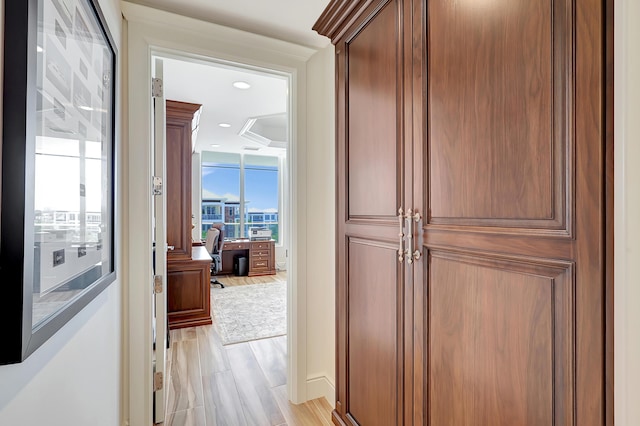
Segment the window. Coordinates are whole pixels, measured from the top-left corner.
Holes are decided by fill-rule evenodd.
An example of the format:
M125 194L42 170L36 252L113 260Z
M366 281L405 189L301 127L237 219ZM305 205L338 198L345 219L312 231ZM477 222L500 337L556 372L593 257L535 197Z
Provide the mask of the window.
M245 223L245 235L249 235L249 227L269 228L272 232L272 238L277 241L279 237L278 209L279 205L278 164L278 158L252 155L245 155L244 160L245 205L248 219Z
M249 237L249 227L266 227L272 230L272 238L278 242L280 233L279 216L280 197L279 184L279 157L248 155L225 153L203 152L202 173L202 237L206 239L206 233L213 223L224 223L223 231L226 239ZM242 188L240 182L245 182Z
M224 223L223 231L226 238L237 238L241 237L240 211L239 207L240 199L240 154L216 153L211 162L203 162L202 171L202 236L206 239L206 231L215 223Z

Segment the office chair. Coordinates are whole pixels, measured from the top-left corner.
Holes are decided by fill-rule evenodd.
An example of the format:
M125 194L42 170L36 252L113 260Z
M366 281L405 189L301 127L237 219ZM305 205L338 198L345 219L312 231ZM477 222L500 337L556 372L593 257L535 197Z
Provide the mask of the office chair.
M222 227L222 224L214 224L207 232L207 237L205 243L205 248L212 258L211 267L211 278L210 283L213 285L220 285L223 289L224 285L214 276L222 270L222 250L224 243L224 239Z

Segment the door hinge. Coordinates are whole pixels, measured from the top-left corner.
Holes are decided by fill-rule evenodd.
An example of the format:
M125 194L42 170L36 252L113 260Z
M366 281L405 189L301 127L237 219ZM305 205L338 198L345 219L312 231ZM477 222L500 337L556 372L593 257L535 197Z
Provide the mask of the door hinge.
M163 182L161 177L154 176L153 179L152 183L153 189L153 195L162 195L163 187Z
M158 78L153 78L152 81L152 97L162 97L163 95L163 83L162 79Z
M163 279L162 275L155 275L154 278L154 294L161 294L163 291Z
M154 392L158 391L163 389L163 373L161 372L156 372L154 373L154 377L153 388Z

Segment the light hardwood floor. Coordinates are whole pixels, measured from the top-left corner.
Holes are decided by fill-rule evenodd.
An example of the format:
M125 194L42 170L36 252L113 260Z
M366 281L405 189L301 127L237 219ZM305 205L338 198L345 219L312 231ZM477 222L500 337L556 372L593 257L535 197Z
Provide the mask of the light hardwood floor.
M234 286L256 284L267 283L275 281L287 281L287 271L278 271L276 275L256 276L251 277L247 276L243 276L223 275L217 276L218 280L225 286Z
M167 412L165 425L170 426L231 426L254 425L258 426L297 425L306 426L331 425L331 406L324 397L298 405L290 404L286 392L286 336L277 337L223 346L214 324L210 326L193 327L171 331L171 347L168 352L167 371ZM224 276L218 277L225 286L244 285L286 280L286 272L279 272L277 276L257 277L242 277Z

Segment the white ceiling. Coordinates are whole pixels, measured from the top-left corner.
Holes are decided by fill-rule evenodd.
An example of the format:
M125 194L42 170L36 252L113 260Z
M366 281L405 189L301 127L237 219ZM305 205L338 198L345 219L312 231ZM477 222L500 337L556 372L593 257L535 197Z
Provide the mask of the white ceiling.
M264 146L239 134L248 119L287 112L288 84L286 78L245 69L165 59L164 64L164 77L165 97L168 99L203 104L197 141L196 151L246 152L256 155L283 155L283 149ZM311 28L329 2L329 0L160 0L129 0L136 3L242 30L320 49L329 44L329 39L318 35ZM253 86L247 90L238 90L231 85L235 81L246 81ZM259 151L244 151L245 147L261 148ZM222 128L217 125L224 122L232 125L228 128ZM264 128L264 124L253 127L254 132Z
M203 104L200 120L200 126L196 141L196 151L244 152L256 155L283 155L283 149L266 147L262 144L239 135L248 119L287 113L288 83L286 78L250 70L219 65L189 62L172 59L163 59L164 89L166 99ZM233 87L234 81L243 81L250 84L251 88L244 90ZM220 127L219 123L226 123L232 126L227 128ZM246 151L250 147L259 148L259 151Z
M311 29L317 19L328 4L330 0L182 0L129 0L131 2L222 25L295 43L317 48L321 48L329 45L329 40L325 37L320 36Z

